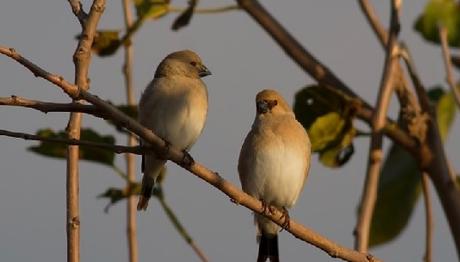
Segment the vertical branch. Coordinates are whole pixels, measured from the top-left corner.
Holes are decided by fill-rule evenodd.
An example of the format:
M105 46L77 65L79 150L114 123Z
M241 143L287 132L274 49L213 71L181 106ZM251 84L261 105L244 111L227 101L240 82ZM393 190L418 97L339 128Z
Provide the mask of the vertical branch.
M67 147L67 156L66 187L67 195L66 199L67 211L66 219L67 223L67 261L72 262L76 262L80 261L80 229L79 206L79 168L78 164L79 158L79 148L76 144ZM73 1L69 0L73 11L82 25L82 34L75 52L73 56L73 60L75 65L75 83L79 90L85 90L89 89L88 74L91 55L91 46L93 42L97 24L101 16L105 6L105 0L95 0L92 5L88 16L82 15L83 11L81 7L81 3L75 4L78 1ZM71 113L69 121L66 129L69 139L79 139L82 117L81 113ZM75 10L77 4L79 9Z
M454 94L455 99L460 109L460 91L456 86L453 75L453 73L448 44L448 32L446 27L442 25L439 25L438 28L439 37L441 41L442 47L443 58L446 72L446 80L449 86L452 90Z
M432 246L433 222L433 218L432 205L430 196L429 183L429 178L427 173L423 172L422 175L422 183L423 195L425 207L426 226L426 230L425 249L424 262L431 262L432 260Z
M401 5L401 1L393 0L391 6L391 17L390 34L386 50L386 56L384 70L377 100L376 110L372 118L372 132L366 179L361 201L359 215L355 231L355 249L361 252L367 252L368 246L370 226L376 200L378 184L382 164L383 154L382 150L383 134L383 129L385 125L387 112L393 90L395 79L395 75L397 59L397 37L400 28L399 19L399 12Z
M421 169L429 175L437 192L445 214L449 223L450 228L456 247L458 257L460 260L460 224L457 222L460 221L460 190L457 189L456 182L451 174L451 172L437 124L437 116L436 111L431 105L425 88L419 78L409 50L402 44L400 55L404 60L413 83L422 108L425 111L429 113L430 118L428 124L427 138L425 142L421 147L421 154L428 154L430 157L425 157L425 161L422 160L419 164Z
M129 262L138 262L138 254L137 231L135 195L130 195L127 200L127 234L129 258ZM124 43L124 59L123 72L125 80L127 103L130 106L135 106L136 104L134 93L132 76L133 64L133 47L130 39ZM126 165L127 169L126 171L128 178L128 189L130 184L136 182L136 160L134 154L126 153ZM129 0L122 0L125 27L127 31L132 26L133 20ZM127 142L128 146L135 146L136 140L132 133L128 134Z
M405 76L400 63L397 63L396 81L394 88L398 98L401 109L400 112L399 122L402 128L410 133L413 137L417 138L419 142L425 140L426 126L424 123L424 116L416 97L412 90L409 88L410 86ZM389 34L380 22L371 3L367 0L358 0L361 9L383 48L385 49L388 43Z

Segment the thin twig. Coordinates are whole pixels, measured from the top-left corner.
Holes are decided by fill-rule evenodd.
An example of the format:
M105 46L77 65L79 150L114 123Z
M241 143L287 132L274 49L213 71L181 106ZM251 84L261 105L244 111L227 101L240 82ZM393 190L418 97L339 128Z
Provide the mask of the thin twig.
M228 5L226 6L210 8L196 8L193 13L202 14L215 14L222 13L230 11L237 11L242 9L237 5ZM185 8L179 7L169 6L168 9L169 12L174 12L181 13L188 9L187 8L186 6Z
M138 260L137 224L136 217L136 196L129 196L127 200L127 227L128 253L130 262L137 262ZM127 103L130 106L135 106L136 102L134 96L132 73L133 67L133 47L131 41L127 41L124 46L125 52L124 57L125 59L123 67L123 72L125 80ZM136 162L135 155L127 153L129 154L125 154L126 160L126 171L128 179L127 186L136 181ZM128 29L132 26L133 22L132 14L130 6L131 6L131 1L127 0L122 0L125 28ZM129 133L127 135L127 142L128 146L134 146L137 142L133 134Z
M363 191L355 233L355 249L361 252L367 252L368 248L369 236L370 228L377 195L377 190L382 164L383 154L382 150L383 134L383 128L385 124L387 113L393 91L396 65L398 57L396 54L397 44L397 37L400 28L399 19L400 5L397 4L397 1L393 0L391 10L390 34L386 51L385 65L376 105L376 110L373 116L372 127L372 133L370 145L369 155L365 185Z
M71 5L72 11L79 21L82 27L84 27L84 23L85 24L88 17L88 15L83 9L82 3L78 0L68 0L70 5Z
M446 80L449 86L454 94L455 100L460 109L460 90L456 86L453 74L452 65L450 57L451 57L448 45L448 32L446 27L442 25L438 25L438 29L439 37L441 41L443 57L445 67L446 75Z
M182 224L181 223L178 218L167 203L166 202L164 198L163 194L160 194L156 196L159 201L167 216L175 228L186 242L190 245L195 252L196 254L202 262L207 262L208 260L203 251L196 244L193 239Z
M400 112L399 123L401 127L420 142L425 141L426 129L425 116L422 111L415 95L411 89L399 62L396 64L396 75L395 77L396 81L394 86L397 97L401 107ZM371 3L367 0L358 0L361 9L383 48L386 48L388 41L388 33L384 27L380 22Z
M76 145L94 147L104 149L118 154L125 153L138 154L142 154L143 152L150 151L150 149L145 147L137 146L132 146L112 145L108 144L89 141L73 139L65 138L57 138L47 137L36 135L18 132L16 132L0 129L0 136L6 136L24 139L25 140L39 141L69 145Z
M79 198L79 149L77 145L70 145L67 149L66 191L67 195L66 201L67 211L67 262L80 262L80 221ZM81 15L74 10L75 6L75 1L70 1L71 6L81 25L82 29L82 37L79 39L78 44L73 56L73 60L75 65L75 83L79 90L87 90L89 87L88 74L91 57L91 48L95 35L98 22L105 8L105 0L94 0L87 18L83 21ZM79 139L80 137L82 114L73 111L70 115L66 130L70 139ZM78 100L73 101L78 103Z
M183 151L171 146L153 133L152 131L144 127L109 103L84 90L80 90L61 77L49 73L21 56L13 50L6 48L0 46L0 53L4 54L14 59L26 67L37 76L48 80L60 88L67 94L74 99L84 99L97 107L111 117L113 121L125 127L143 139L150 144L155 152L168 152L168 159L215 187L235 202L255 212L260 212L264 205L258 200L250 196L229 182L224 179L215 172L205 167L196 160L192 166L184 164L184 155ZM306 227L298 223L291 217L289 228L286 230L298 238L322 250L327 253L332 257L339 258L347 261L360 262L377 262L381 260L369 254L361 253L337 244ZM282 227L285 223L284 212L273 208L273 212L264 215Z
M13 95L10 97L0 97L0 105L11 106L17 106L35 109L40 111L44 113L55 112L80 112L92 115L98 117L106 119L109 117L103 114L95 107L96 106L72 102L70 103L58 103L41 101L28 99L23 97Z
M433 226L434 224L433 219L433 215L432 206L429 187L429 179L428 175L424 172L422 174L422 185L424 202L425 206L426 232L425 247L424 262L431 262L432 260L432 248L433 230Z

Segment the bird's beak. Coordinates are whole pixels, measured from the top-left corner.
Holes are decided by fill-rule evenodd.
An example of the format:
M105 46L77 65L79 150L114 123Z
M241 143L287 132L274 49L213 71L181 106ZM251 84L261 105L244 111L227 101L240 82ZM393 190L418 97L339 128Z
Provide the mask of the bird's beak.
M211 71L206 67L207 66L201 65L199 69L199 75L200 77L204 77L210 75L211 75Z
M268 103L265 101L258 101L256 104L257 109L257 113L260 114L266 114L264 113L268 112L269 108Z
M261 101L256 102L257 112L259 114L264 114L268 112L270 110L275 106L277 105L277 101L275 100L266 101L268 100L263 100Z

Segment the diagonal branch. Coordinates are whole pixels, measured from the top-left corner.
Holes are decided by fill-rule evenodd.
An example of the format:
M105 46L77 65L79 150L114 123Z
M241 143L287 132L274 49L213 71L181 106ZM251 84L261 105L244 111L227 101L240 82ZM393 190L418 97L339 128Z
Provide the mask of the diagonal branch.
M150 130L144 127L134 120L110 104L90 93L84 90L79 90L76 86L71 84L63 78L57 78L61 81L55 81L55 75L49 73L30 62L15 52L13 54L9 48L0 47L0 52L13 58L22 57L21 61L26 63L21 63L38 76L47 79L68 94L74 99L83 99L89 102L111 116L112 120L125 127L139 136L150 144L155 152L168 152L168 159L210 184L239 204L255 212L261 212L264 206L260 201L250 196L229 182L224 179L217 173L196 162L188 166L184 152L170 145L157 136ZM340 245L322 236L308 228L291 219L290 226L287 230L296 237L328 253L331 257L338 258L348 261L365 262L378 262L380 260L372 255L358 252ZM272 213L262 214L282 227L285 222L284 213L274 208Z
M72 11L79 21L82 27L84 27L85 24L87 19L88 19L88 15L83 9L82 3L78 0L68 0L70 5L71 5Z
M35 100L28 99L13 95L10 97L0 97L0 105L11 106L16 106L30 108L35 109L44 113L55 112L79 112L89 114L101 118L108 119L108 116L103 114L102 112L92 105L87 105L73 102L69 103L61 103L47 102Z
M400 30L399 16L401 5L397 0L392 0L390 34L386 50L386 54L384 70L377 100L376 110L372 120L372 130L366 180L363 191L355 233L355 249L361 252L367 252L368 248L369 236L370 229L374 208L377 196L377 190L382 164L383 154L382 150L383 136L383 128L385 125L386 117L392 94L394 85L397 60L397 36Z
M59 138L54 138L35 135L25 133L15 132L0 129L0 136L6 136L24 139L25 140L41 141L55 143L70 145L76 145L94 147L103 149L111 151L118 154L123 153L142 154L143 152L150 151L148 147L134 146L128 146L114 145L103 143L73 139Z
M419 78L412 58L409 51L405 45L401 44L401 56L404 60L413 83L422 108L425 112L429 113L430 119L428 123L427 139L421 146L421 154L427 155L419 163L421 170L427 173L431 179L441 202L445 214L449 223L450 228L456 247L458 257L460 258L460 224L457 222L460 221L460 190L457 189L456 182L453 178L454 177L451 173L437 124L437 117L436 112L431 105L425 88Z
M452 65L450 57L450 53L447 40L448 32L446 27L442 25L438 26L439 37L441 41L443 57L446 73L446 78L447 82L453 93L458 106L459 106L460 109L460 91L456 86L453 74Z

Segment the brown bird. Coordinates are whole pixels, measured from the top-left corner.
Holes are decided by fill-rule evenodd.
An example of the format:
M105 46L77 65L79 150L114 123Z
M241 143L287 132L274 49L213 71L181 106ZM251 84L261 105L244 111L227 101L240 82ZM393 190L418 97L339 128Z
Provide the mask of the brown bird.
M159 65L152 81L146 88L142 95L139 105L139 120L141 124L150 129L161 138L176 147L183 150L189 150L192 145L196 142L204 127L207 115L208 101L207 89L205 84L200 78L211 74L197 54L189 50L184 50L169 54ZM163 157L153 154L143 155L142 168L143 174L141 193L137 208L139 210L146 210L156 179L165 165L166 161Z
M310 166L311 144L307 133L301 124L297 121L293 112L287 103L279 93L273 90L263 90L257 94L256 99L257 113L251 129L243 143L239 158L238 171L243 190L250 195L262 201L264 205L276 207L285 210L285 217L288 227L289 217L286 210L295 204L303 188ZM258 230L259 250L257 262L263 262L267 260L274 262L279 261L278 246L278 240L277 235L280 229L278 225L260 214L255 214L255 222Z

